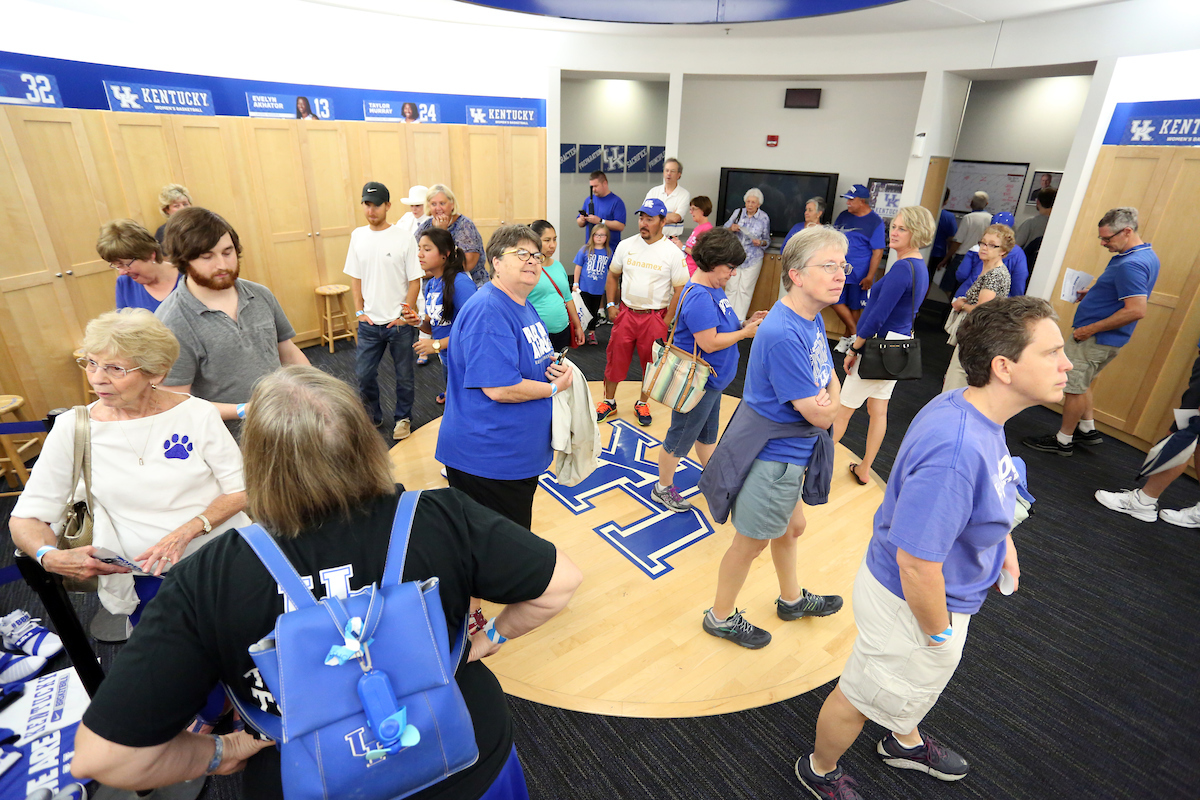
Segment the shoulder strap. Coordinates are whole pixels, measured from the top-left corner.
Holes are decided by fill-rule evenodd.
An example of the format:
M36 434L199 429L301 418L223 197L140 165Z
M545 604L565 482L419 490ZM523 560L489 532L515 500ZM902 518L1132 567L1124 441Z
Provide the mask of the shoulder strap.
M236 529L283 590L286 597L297 609L316 606L317 602L309 589L271 536L258 523Z
M94 513L94 503L90 488L91 447L90 438L90 420L87 406L83 405L73 407L76 413L75 424L75 434L73 460L73 470L72 493L82 477L85 489L85 493L89 514Z
M910 337L915 336L915 319L917 308L915 289L915 267L911 258L906 258L910 269L911 278L910 289L912 305L912 315L910 331Z
M402 581L403 570L406 559L407 549L416 507L422 491L406 491L401 495L396 508L385 567L380 586L399 585Z
M696 284L689 282L686 286L675 308L675 325L671 328L667 343L668 348L672 346L675 335L678 325L679 317L682 307L687 295Z

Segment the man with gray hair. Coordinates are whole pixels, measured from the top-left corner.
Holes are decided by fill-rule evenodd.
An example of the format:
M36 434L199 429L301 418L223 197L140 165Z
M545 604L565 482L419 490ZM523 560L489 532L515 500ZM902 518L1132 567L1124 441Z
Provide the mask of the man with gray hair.
M992 214L986 210L991 200L985 191L976 191L970 202L971 212L965 215L959 222L957 230L946 243L945 255L937 266L947 268L939 285L948 294L954 294L954 276L959 264L967 252L978 244L984 232L992 222Z
M665 159L663 171L664 184L651 188L643 200L657 199L663 202L668 211L663 230L663 236L670 238L679 238L683 233L685 220L691 200L690 192L678 184L682 174L682 166L679 160L673 157Z
M1070 457L1073 453L1075 443L1092 447L1103 442L1101 434L1095 429L1092 384L1101 370L1116 357L1120 348L1129 341L1137 322L1146 315L1148 297L1152 292L1159 273L1159 260L1149 244L1138 236L1138 211L1131 207L1118 207L1108 211L1098 223L1098 237L1103 247L1114 254L1102 274L1091 287L1080 292L1079 305L1073 320L1073 335L1067 340L1066 353L1074 366L1069 373L1063 404L1062 422L1058 433L1024 439L1023 444L1036 450Z

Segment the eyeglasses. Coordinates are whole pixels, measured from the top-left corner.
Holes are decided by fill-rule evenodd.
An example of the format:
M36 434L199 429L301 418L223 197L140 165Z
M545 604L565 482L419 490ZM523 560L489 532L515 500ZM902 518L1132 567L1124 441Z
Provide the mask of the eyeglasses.
M545 256L538 252L532 252L523 248L501 252L501 256L513 254L523 261L528 262L532 261L540 265L545 264Z
M93 360L81 357L75 360L78 365L88 373L94 373L99 370L103 370L109 378L126 377L128 373L133 371L142 370L142 367L125 368L111 364L102 366Z
M828 262L823 264L805 264L800 268L813 267L821 267L828 275L834 275L840 270L847 276L851 274L853 267L849 262Z
M1110 243L1112 239L1113 239L1130 228L1124 228L1108 236L1100 236L1098 237L1101 242L1106 245Z
M1002 249L1002 245L998 244L985 243L981 241L978 245L981 249L983 248L996 249Z
M129 259L127 263L122 263L119 260L108 264L111 269L120 270L127 270L131 268L133 263L134 263L139 259Z

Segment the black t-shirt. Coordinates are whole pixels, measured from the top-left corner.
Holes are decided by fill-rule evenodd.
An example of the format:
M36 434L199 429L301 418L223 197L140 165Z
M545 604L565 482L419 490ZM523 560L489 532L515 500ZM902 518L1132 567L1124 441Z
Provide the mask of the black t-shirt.
M87 727L105 739L129 747L162 745L181 732L203 705L209 691L219 680L252 705L266 688L255 685L257 674L247 648L272 632L284 605L278 586L244 540L231 529L172 569L84 715ZM452 638L466 615L471 595L507 605L543 595L557 563L555 546L452 489L424 491L417 506L403 576L405 582L437 576L449 634ZM319 598L347 582L351 591L381 580L398 496L385 496L366 502L348 518L336 515L290 539L276 539L300 576L313 576L314 594ZM511 719L500 683L481 661L460 665L456 677L473 721L480 756L477 764L416 795L412 798L479 798L494 780L512 749ZM269 747L249 761L243 778L246 797L282 799L278 750Z

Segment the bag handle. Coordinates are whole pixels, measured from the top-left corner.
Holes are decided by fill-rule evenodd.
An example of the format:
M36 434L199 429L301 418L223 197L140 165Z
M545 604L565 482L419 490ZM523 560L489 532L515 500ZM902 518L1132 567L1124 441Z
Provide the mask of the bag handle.
M87 406L82 405L73 407L76 414L75 421L75 437L74 442L73 465L72 492L77 486L82 476L89 515L93 513L94 503L90 487L91 458L90 423L89 412Z

